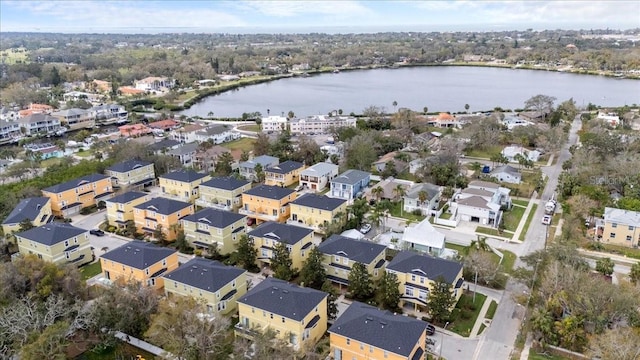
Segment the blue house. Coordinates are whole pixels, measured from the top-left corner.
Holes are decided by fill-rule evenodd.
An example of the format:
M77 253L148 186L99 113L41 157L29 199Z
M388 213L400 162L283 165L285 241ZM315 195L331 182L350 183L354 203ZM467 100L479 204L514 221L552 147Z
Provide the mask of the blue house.
M369 185L371 173L352 169L347 171L332 179L330 185L330 191L327 195L334 198L339 198L351 201L363 194L365 189Z
M29 144L24 146L25 149L31 151L31 156L30 154L31 159L35 159L36 153L40 154L39 156L40 160L44 160L52 158L60 158L64 156L64 152L59 148L55 145L50 143L44 143L42 144Z

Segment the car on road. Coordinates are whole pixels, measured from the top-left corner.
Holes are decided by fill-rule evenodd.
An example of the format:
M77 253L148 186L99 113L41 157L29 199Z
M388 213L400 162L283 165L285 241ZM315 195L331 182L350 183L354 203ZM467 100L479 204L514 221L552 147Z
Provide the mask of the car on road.
M431 324L427 324L426 331L426 332L428 336L432 336L434 335L436 330L434 325Z
M360 229L360 232L364 234L367 234L371 229L372 228L370 224L366 223L362 224L362 225Z
M545 215L542 220L542 224L546 225L550 225L552 220L552 217L549 215Z
M97 229L92 229L91 231L90 229L90 234L97 236L101 236L100 237L105 235L104 231Z

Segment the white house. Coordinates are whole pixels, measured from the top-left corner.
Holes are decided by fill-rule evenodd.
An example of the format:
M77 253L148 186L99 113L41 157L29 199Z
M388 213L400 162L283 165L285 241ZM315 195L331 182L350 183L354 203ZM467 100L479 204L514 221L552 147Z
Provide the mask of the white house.
M187 143L191 143L196 141L196 133L201 130L205 128L205 126L198 124L191 124L180 127L179 129L174 129L170 131L170 138L174 140L178 141L184 144Z
M331 128L348 127L356 127L356 118L348 116L338 116L316 115L303 118L297 118L289 121L290 130L292 134L320 134L329 132Z
M610 126L615 127L619 125L622 125L622 121L619 116L615 113L609 112L611 113L599 112L596 119L601 120L607 122Z
M427 253L437 257L441 256L445 248L445 235L436 230L426 217L424 220L417 224L406 227L403 234L401 247L411 250Z
M148 77L134 82L135 89L146 91L165 91L170 89L175 86L175 81L166 77Z
M497 227L501 220L502 216L502 207L511 208L510 190L499 186L498 184L481 181L472 181L467 188L455 195L457 212L462 221L473 222Z
M196 141L203 142L211 140L215 144L219 144L235 140L240 138L240 134L233 131L233 128L227 125L212 125L198 131L196 131Z
M514 163L518 163L517 156L519 155L525 158L534 162L538 161L541 154L538 150L529 150L521 146L512 145L504 148L501 153L506 157L508 161Z
M412 212L416 210L420 211L423 216L435 214L438 208L441 192L441 187L430 183L418 183L409 188L404 197L403 206L405 212ZM420 196L423 192L426 197L424 201L420 201Z
M126 111L124 106L117 104L104 104L90 108L89 111L93 113L95 117L96 124L103 125L119 124L123 124L128 122L128 112Z
M509 115L505 115L505 117L502 122L507 128L508 130L512 130L517 127L522 126L527 126L534 125L534 123L523 119L518 117L517 114L507 114Z
M497 167L491 171L490 176L496 178L498 181L503 182L515 184L520 184L522 179L521 174L519 170L509 165L505 165Z
M299 184L305 188L318 192L324 190L331 180L337 176L339 172L339 166L328 162L321 162L309 167L310 168L305 169L300 173Z
M273 131L281 131L286 129L288 124L288 119L283 116L270 116L262 118L261 122L262 130L266 132Z

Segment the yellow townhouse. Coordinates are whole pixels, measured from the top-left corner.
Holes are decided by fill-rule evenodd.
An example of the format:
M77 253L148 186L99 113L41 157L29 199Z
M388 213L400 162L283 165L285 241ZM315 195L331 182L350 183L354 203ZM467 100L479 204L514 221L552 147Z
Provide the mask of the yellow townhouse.
M103 277L111 282L115 283L124 284L130 282L137 282L144 286L150 287L156 289L162 289L164 282L162 276L164 273L177 269L179 265L177 250L158 246L147 242L135 240L127 243L102 255L100 259Z
M186 216L194 213L194 206L189 203L171 199L157 197L141 204L134 206L134 221L138 232L152 236L156 230L160 225L166 241L173 241L176 237L180 219Z
M264 170L265 178L265 184L275 186L286 187L299 182L300 174L305 168L304 164L299 162L289 160L272 166Z
M327 225L335 221L342 223L346 222L347 212L347 201L339 198L331 198L323 195L319 195L312 193L307 193L300 197L290 203L290 223L296 223L313 228L317 233L323 233Z
M67 217L79 213L81 209L94 205L98 205L100 201L105 201L114 195L110 177L102 174L92 174L46 188L42 190L43 196L51 199L51 208L54 215L60 217Z
M130 191L114 197L106 201L107 216L107 220L110 226L120 227L124 227L128 221L134 222L134 207L150 200L151 198L150 194L142 192Z
M607 207L606 206L604 214L604 225L602 233L602 241L613 244L629 247L635 247L640 246L640 212Z
M314 243L313 230L308 228L274 222L265 222L247 234L252 241L254 247L258 251L257 258L258 266L262 267L270 265L276 245L284 243L289 251L294 271L299 271L308 254L308 252Z
M247 278L245 270L231 266L225 265L219 262L202 258L194 258L164 276L164 284L166 296L190 296L206 303L207 309L210 314L219 313L224 315L234 312L237 308L237 300L247 293Z
M425 358L428 323L409 316L395 315L388 311L382 311L372 306L358 302L353 302L328 330L330 339L330 351L334 359L355 360L421 360Z
M141 190L148 186L155 185L156 179L154 164L151 162L145 161L138 159L131 159L116 164L106 169L105 174L111 177L112 183L114 189L133 190Z
M21 230L21 223L29 222L34 226L40 226L51 222L54 218L51 207L51 200L47 197L33 197L21 200L17 205L2 223L2 228L5 235L9 235L13 233Z
M235 335L250 338L257 332L263 332L270 329L276 333L278 337L289 343L295 350L300 352L311 349L323 335L327 328L327 298L328 294L314 289L301 287L276 278L268 278L248 291L246 295L238 299L239 322L235 327Z
M89 231L71 225L66 223L50 223L15 234L20 254L24 256L29 255L34 255L41 259L61 265L68 264L73 264L79 266L92 261L93 256L89 240Z
M395 274L398 279L401 296L401 300L399 306L403 307L406 303L410 303L414 305L415 310L426 311L427 307L429 294L438 278L441 277L446 283L451 285L456 301L459 300L463 293L463 268L462 264L455 261L443 259L421 254L411 251L400 251L386 267L387 272Z
M373 280L378 280L383 274L386 263L386 246L368 241L355 239L339 235L333 235L318 246L318 250L323 254L323 263L328 279L340 285L349 285L348 279L351 269L355 263L360 263L364 265Z
M260 223L266 221L286 222L290 214L290 210L289 203L297 198L297 193L293 190L276 186L260 185L242 193L242 207L239 211L239 213L246 215L253 221Z
M223 210L209 208L205 208L193 214L182 218L181 223L186 239L192 247L201 249L208 250L210 246L215 246L220 254L226 255L231 253L236 250L236 246L238 241L243 234L246 234L247 228L246 224L247 218L243 215Z
M242 206L242 193L250 189L252 185L251 181L240 179L233 177L214 177L207 181L200 184L199 191L200 196L196 200L195 204L202 207L207 207L220 208L226 210L236 210Z
M180 170L165 174L159 177L159 184L162 194L177 198L180 200L191 202L193 203L195 199L199 197L199 188L200 184L211 179L210 175L201 173L191 170Z

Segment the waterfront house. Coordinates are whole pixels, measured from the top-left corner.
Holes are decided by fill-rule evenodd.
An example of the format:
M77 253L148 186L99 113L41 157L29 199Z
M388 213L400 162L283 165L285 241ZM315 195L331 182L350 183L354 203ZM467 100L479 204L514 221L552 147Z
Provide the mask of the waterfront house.
M178 257L178 252L174 249L158 246L148 242L135 240L126 243L115 249L109 251L100 257L103 278L111 282L123 284L131 282L137 282L143 286L150 287L157 290L162 289L164 282L162 275L178 268L179 264Z
M16 233L15 236L19 251L22 256L30 255L34 255L43 260L55 263L59 265L72 264L79 266L92 261L93 260L91 247L89 241L89 231L84 229L79 228L66 223L49 223L22 232Z
M286 222L290 215L290 208L289 203L297 198L297 193L293 190L276 186L260 185L246 191L242 195L242 208L238 211L259 223L266 221Z
M246 233L246 216L228 211L209 208L205 208L195 213L187 216L181 219L181 224L187 241L192 247L207 250L213 245L221 255L225 255L229 254L236 250L237 243L241 236Z
M41 113L34 113L24 117L22 117L17 120L20 125L21 129L24 128L24 135L31 136L39 134L53 134L61 128L61 123L59 119L53 116L47 114Z
M159 185L161 188L161 192L164 196L175 197L184 201L192 202L199 197L199 187L202 183L211 179L211 176L207 174L197 172L193 170L179 170L159 176Z
M43 196L51 198L51 207L53 214L59 217L67 217L79 213L81 209L91 206L96 205L101 201L107 200L114 195L112 187L111 178L108 176L100 174L92 174L42 189Z
M134 207L150 200L151 198L150 193L130 191L116 196L110 199L106 200L107 220L110 226L120 227L124 227L128 221L134 222Z
M83 129L92 129L95 125L95 116L91 112L83 109L73 108L72 109L62 110L51 113L51 116L55 117L59 119L61 125L66 127L71 131Z

